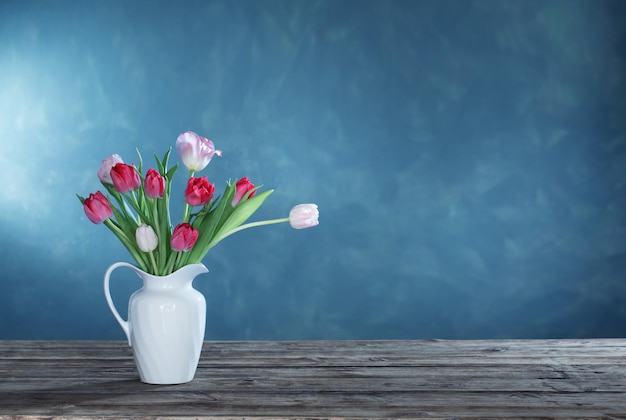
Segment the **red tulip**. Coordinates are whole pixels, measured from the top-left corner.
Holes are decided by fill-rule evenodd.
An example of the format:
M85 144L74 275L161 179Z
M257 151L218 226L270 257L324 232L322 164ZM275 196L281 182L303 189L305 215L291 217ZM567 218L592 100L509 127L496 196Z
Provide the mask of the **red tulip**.
M176 226L172 234L170 244L172 248L177 251L188 251L192 248L196 241L198 237L198 231L194 229L189 223L183 223Z
M214 184L209 184L207 177L195 178L193 177L189 179L187 187L185 191L185 198L187 203L192 206L200 206L209 203L213 197L215 189Z
M163 176L157 171L153 169L149 169L146 174L144 181L144 190L147 196L151 198L162 198L164 193L165 185L165 180Z
M231 204L234 208L237 205L247 192L255 188L255 187L250 181L247 177L245 177L236 182L236 188L234 197ZM256 191L255 191L250 194L248 198L255 196Z
M124 193L136 190L141 184L141 180L137 171L133 166L122 163L117 163L111 168L110 175L115 189L120 193Z
M113 214L111 206L107 198L99 191L94 194L90 194L89 197L84 200L83 204L85 213L88 219L95 224L101 223L112 216Z

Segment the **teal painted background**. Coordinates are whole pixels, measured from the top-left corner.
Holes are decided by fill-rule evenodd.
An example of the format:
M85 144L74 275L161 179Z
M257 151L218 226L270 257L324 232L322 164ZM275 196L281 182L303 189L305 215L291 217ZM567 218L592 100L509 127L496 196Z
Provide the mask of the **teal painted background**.
M221 192L226 179L246 177L276 191L254 219L283 217L295 203L316 202L320 208L320 226L300 232L283 225L242 232L221 243L204 259L211 272L195 282L208 301L207 339L298 339L626 337L626 3L619 0L474 1L470 0L354 1L241 0L233 1L17 1L0 2L0 339L125 339L106 305L101 286L103 272L113 262L130 259L121 244L103 227L90 224L74 194L86 195L100 188L96 173L102 159L115 152L134 163L137 146L149 163L152 152L163 154L181 131L193 130L212 139L225 154L203 171ZM129 272L114 276L114 296L120 307L141 283ZM177 190L182 195L183 177L179 174Z

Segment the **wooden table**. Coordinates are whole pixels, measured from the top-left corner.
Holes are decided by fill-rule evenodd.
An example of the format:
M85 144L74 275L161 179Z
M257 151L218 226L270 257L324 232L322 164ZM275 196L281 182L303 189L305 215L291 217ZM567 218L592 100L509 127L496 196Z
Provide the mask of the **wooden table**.
M0 417L22 418L144 418L148 417L237 418L279 417L300 418L507 418L536 417L559 418L626 418L626 339L597 340L427 341L315 341L293 342L205 342L199 367L194 382L181 385L148 385L139 382L130 350L125 342L97 341L0 341Z

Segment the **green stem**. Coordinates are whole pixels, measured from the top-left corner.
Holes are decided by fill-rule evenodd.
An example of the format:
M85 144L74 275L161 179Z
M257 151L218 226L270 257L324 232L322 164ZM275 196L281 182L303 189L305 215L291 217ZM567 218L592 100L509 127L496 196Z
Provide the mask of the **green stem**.
M183 251L178 251L176 256L176 260L173 269L173 271L177 270L181 267L179 265L181 257L183 253Z
M224 234L218 238L214 238L206 248L201 256L200 255L199 261L201 261L209 250L222 240L229 236L242 230L254 227L287 222L290 221L288 217L284 218L276 219L260 221L243 224L235 228Z
M170 253L163 275L167 275L172 273L173 271L174 262L175 262L177 254L181 254L180 253L179 251L174 251Z
M248 228L280 223L289 222L289 218L288 217L284 218L276 219L262 221L252 222L241 225L223 235L217 240L218 242L227 237L235 233Z
M131 213L127 203L123 198L123 196L118 192L117 192L111 184L105 184L103 183L109 192L116 200L119 208L123 214L127 222L133 221L136 226L138 223L134 215Z
M152 266L154 270L154 275L159 275L158 268L154 258L153 251L150 251L149 254L150 260L152 264Z
M139 224L142 223L146 223L149 219L148 217L143 211L140 206L134 191L132 191L123 196L127 197L127 201L135 211L137 213L137 217L141 220L137 223ZM126 205L126 200L125 203Z
M191 206L186 202L185 203L183 216L182 223L186 223L189 222ZM190 179L194 176L195 172L194 170L190 170L189 175L189 179Z
M143 257L138 251L135 247L135 243L129 239L126 235L115 222L110 219L108 219L103 222L120 240L130 253L142 270L148 272L148 266L146 261Z
M166 183L164 195L157 203L157 211L165 220L161 220L159 238L159 248L161 255L161 263L162 275L170 274L167 268L169 258L173 253L169 246L171 231L171 221L169 205L169 199L171 188L171 183L169 179L166 179Z
M150 200L152 205L152 216L154 225L154 229L157 235L158 239L157 258L159 262L157 265L159 269L164 268L166 260L166 249L165 247L167 239L164 237L164 233L160 227L157 200L159 199L155 198ZM158 271L156 274L160 274Z

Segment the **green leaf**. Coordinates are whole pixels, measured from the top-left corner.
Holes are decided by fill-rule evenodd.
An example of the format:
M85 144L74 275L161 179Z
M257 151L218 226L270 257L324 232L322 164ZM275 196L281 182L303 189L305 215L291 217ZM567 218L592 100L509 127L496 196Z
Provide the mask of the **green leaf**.
M162 161L163 166L166 170L169 163L169 158L172 150L171 146L165 154L162 160Z
M193 227L199 231L199 237L194 246L189 252L187 256L187 261L194 263L200 262L201 260L211 247L215 234L223 222L223 216L226 209L234 196L236 186L227 182L227 187L221 199L215 208L202 218L198 220L198 225Z
M176 171L178 168L178 164L177 164L173 166L164 176L169 179L173 179L173 176Z
M256 195L253 197L241 202L237 205L232 213L224 223L217 234L215 235L218 241L220 237L227 234L231 230L241 225L254 213L255 213L274 190L269 190Z
M140 219L145 222L150 220L149 216L147 215L141 207L139 203L132 194L134 192L130 192L125 195L126 200L135 211Z
M118 238L126 248L143 271L150 272L146 254L142 253L138 249L134 240L134 233L130 236L120 228L120 226L111 219L104 220L104 223Z
M157 166L159 173L163 175L165 173L165 169L163 165L159 159L156 153L154 153L154 157L157 164Z
M138 148L136 148L136 152L138 156L139 160L139 164L138 171L140 175L141 176L143 172L143 162L142 157Z

